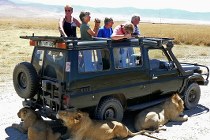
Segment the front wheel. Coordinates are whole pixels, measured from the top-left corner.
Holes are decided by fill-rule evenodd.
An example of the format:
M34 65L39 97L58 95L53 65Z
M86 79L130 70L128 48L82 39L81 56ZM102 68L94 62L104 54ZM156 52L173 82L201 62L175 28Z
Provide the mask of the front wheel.
M96 109L95 114L96 119L103 120L111 120L122 121L124 112L121 102L117 99L112 97L107 97L109 98L106 98L101 101Z
M199 85L197 83L193 83L191 84L190 84L184 94L184 102L185 106L187 109L191 109L197 106L198 102L199 102L201 93Z

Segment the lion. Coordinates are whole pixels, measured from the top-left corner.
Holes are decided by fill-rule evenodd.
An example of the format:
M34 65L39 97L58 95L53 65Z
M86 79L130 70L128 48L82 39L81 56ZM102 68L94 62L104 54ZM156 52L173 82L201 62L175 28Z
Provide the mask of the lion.
M167 122L172 121L179 121L183 122L188 120L188 115L180 116L182 113L184 109L184 103L183 101L177 93L175 94L173 94L172 97L167 100L162 104L144 110L138 114L137 115L135 119L135 127L136 131L150 130L159 132L160 129L161 131L160 127L164 126Z
M68 133L71 134L72 134L73 140L86 140L84 139L93 140L111 140L114 138L123 138L135 136L141 134L145 135L152 138L159 139L150 135L140 132L134 133L129 130L126 126L121 123L116 121L98 120L94 120L90 119L89 114L84 112L78 111L58 111L56 118L62 120L64 124L68 129Z
M21 117L21 121L24 121L19 124L12 124L12 128L13 127L17 129L23 133L27 133L28 135L28 139L31 140L59 140L61 135L60 133L53 133L53 131L47 122L42 119L40 115L39 115L33 110L27 107L23 107L25 108L20 109L18 113L17 114L20 119Z

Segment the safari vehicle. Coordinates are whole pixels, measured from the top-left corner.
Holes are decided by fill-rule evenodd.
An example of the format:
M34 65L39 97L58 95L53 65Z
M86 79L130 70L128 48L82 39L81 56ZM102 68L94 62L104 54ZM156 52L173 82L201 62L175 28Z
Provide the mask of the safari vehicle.
M23 106L29 106L34 109L38 109L44 116L54 119L58 110L64 110L74 108L87 111L96 119L112 119L120 121L123 119L124 111L128 110L132 111L145 108L162 102L177 91L183 98L186 108L190 109L194 107L198 104L201 94L200 85L208 85L209 71L208 67L202 65L186 63L180 63L176 58L172 51L173 45L173 38L155 38L147 37L116 41L108 39L101 39L97 38L91 41L82 41L77 38L68 38L44 36L22 36L19 38L29 39L31 46L35 47L32 55L31 62L24 62L17 64L14 70L13 77L14 88L19 96L24 99Z

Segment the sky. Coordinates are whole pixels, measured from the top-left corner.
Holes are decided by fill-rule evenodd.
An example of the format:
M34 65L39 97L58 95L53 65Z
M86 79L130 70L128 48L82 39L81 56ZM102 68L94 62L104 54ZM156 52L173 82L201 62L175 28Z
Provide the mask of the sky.
M117 7L133 7L141 9L165 9L163 8L177 9L189 11L194 12L210 12L210 1L208 0L11 0L9 1L18 2L33 2L45 4L58 5L67 5L65 4L74 5L88 6L95 7L108 7L112 8Z

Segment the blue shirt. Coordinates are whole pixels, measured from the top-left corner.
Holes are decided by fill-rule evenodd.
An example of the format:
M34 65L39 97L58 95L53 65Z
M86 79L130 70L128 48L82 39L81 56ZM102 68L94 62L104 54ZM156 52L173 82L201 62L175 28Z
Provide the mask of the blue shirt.
M112 28L107 28L103 26L104 27L99 28L99 29L97 37L107 38L111 38L111 36L113 32Z

